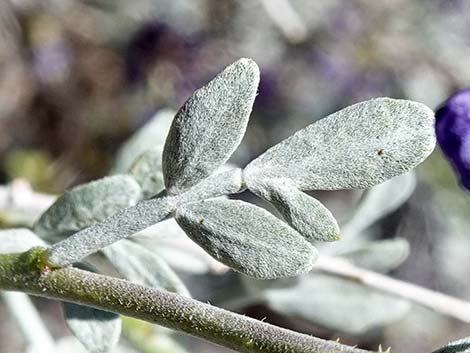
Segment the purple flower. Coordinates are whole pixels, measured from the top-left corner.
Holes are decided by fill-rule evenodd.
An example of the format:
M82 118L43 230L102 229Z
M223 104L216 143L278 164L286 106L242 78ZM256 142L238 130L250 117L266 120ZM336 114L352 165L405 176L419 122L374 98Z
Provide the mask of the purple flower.
M465 89L452 96L440 106L436 113L436 130L437 140L443 152L452 164L459 176L461 183L465 189L470 190L470 89Z

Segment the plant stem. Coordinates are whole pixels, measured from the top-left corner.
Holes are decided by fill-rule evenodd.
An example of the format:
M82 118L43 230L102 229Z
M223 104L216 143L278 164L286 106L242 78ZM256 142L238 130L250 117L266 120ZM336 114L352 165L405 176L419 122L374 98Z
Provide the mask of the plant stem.
M389 294L404 298L439 313L449 316L470 324L470 302L462 300L409 283L394 279L384 275L371 271L359 268L348 262L339 258L321 256L314 266L313 271L319 271L360 283L370 288L376 289Z
M240 352L251 353L259 352L282 353L371 353L366 351L284 329L212 306L195 300L153 288L149 288L126 281L89 272L70 267L52 270L44 264L44 248L34 248L25 253L19 254L0 255L0 289L20 291L30 294L84 305L140 319L184 332Z

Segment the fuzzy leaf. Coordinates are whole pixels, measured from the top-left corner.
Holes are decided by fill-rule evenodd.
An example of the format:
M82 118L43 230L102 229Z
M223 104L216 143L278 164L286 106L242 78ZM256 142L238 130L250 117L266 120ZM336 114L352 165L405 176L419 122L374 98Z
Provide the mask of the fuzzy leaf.
M129 170L129 174L133 176L140 186L142 191L142 198L147 199L157 194L164 189L164 184L162 168L162 147L157 147L141 154L132 165Z
M84 346L90 353L105 353L110 351L118 342L121 331L121 320L119 315L112 313L99 310L92 308L70 303L63 303L67 326L74 335Z
M300 280L297 286L279 289L273 288L265 291L264 297L271 308L283 314L302 318L325 327L351 334L362 334L371 329L399 320L408 312L410 305L407 301L383 294L353 282L316 273Z
M43 238L52 242L55 242L95 223L99 222L116 213L117 211L135 204L139 199L141 194L139 185L131 176L123 175L116 175L88 183L74 188L66 192L39 218L34 227L34 231Z
M49 256L48 261L50 265L59 267L69 265L122 239L130 236L163 220L169 217L176 208L174 199L165 197L142 201L132 207L125 208L107 218L101 222L94 224L57 243L53 244L49 250Z
M175 217L179 225L183 228L190 238L217 260L242 273L252 277L265 279L294 276L307 271L311 268L318 255L316 249L310 244L298 233L266 210L242 201L221 199L211 199L211 200L196 202L183 205L178 208Z
M152 287L156 287L165 289L171 292L175 292L185 296L190 296L189 292L176 274L163 259L146 248L129 240L124 239L107 247L102 250L106 257L116 269L118 273L128 280L140 284Z
M457 340L450 343L446 346L433 352L434 353L470 353L470 337L469 337Z
M259 70L255 62L249 59L240 59L229 66L205 86L198 90L189 98L178 112L173 122L165 144L163 156L163 168L166 187L170 193L176 194L199 182L225 163L238 146L245 132L254 101L259 80Z
M310 242L319 241L333 241L339 239L339 227L335 219L329 210L314 198L297 189L288 179L269 182L266 187L267 194L263 195L267 200L271 202L282 215L287 222Z
M38 236L28 229L22 228L17 228L13 229L0 230L0 254L15 253L19 253L24 252L28 250L33 247L40 246L47 246L45 242L41 239Z
M393 239L381 240L365 243L353 250L344 254L340 255L350 261L357 266L378 272L387 272L393 270L405 261L409 254L410 248L408 241L402 238L395 238Z
M217 174L214 174L192 187L182 194L178 196L179 202L192 202L220 196L221 195L227 195L240 192L244 188L243 181L242 170L239 168L228 169Z
M125 143L118 152L114 167L112 171L114 174L125 173L135 161L135 160L145 152L156 147L162 148L165 142L170 127L176 112L169 109L164 109L157 112L151 119L151 120L133 134Z
M416 177L414 173L410 172L393 178L366 191L365 195L360 202L354 211L354 215L342 228L345 235L352 237L360 233L379 220L397 209L410 198L416 186Z
M432 151L435 145L434 128L434 113L422 104L410 101L385 98L377 98L350 106L319 121L299 131L292 136L271 148L248 165L244 174L249 189L256 193L261 194L266 180L278 178L290 178L300 190L327 190L368 188L408 171L423 161Z

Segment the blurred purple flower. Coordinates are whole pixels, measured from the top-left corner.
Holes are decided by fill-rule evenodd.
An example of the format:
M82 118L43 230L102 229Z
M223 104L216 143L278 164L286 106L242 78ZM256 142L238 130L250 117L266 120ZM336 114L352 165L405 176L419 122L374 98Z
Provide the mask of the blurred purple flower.
M465 189L470 190L470 89L465 89L452 96L439 107L436 113L436 132L437 140L443 152L455 169L459 176L461 184Z

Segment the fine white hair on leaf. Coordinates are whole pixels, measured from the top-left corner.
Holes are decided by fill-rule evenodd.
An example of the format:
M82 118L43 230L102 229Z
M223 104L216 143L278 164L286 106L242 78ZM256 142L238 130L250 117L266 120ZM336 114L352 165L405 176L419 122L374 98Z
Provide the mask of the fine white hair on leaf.
M116 175L107 177L78 186L66 192L56 200L52 206L44 212L34 226L34 232L41 237L51 242L57 242L80 230L98 222L102 221L116 213L122 209L136 204L140 198L141 194L141 189L133 177L126 175Z
M434 112L424 105L416 102L386 98L376 98L350 106L306 127L268 150L248 165L244 171L245 181L249 189L258 194L262 192L263 181L278 178L290 178L300 190L328 190L369 188L412 169L420 163L431 153L435 146L434 119Z
M217 260L234 269L248 276L263 279L269 279L294 276L309 271L318 257L317 250L296 231L267 211L251 204L237 200L228 200L219 198L185 204L178 208L175 217L178 223L193 241L199 245Z
M171 127L165 144L163 156L163 169L166 187L170 194L177 194L197 183L208 176L228 160L239 144L245 132L256 94L259 81L259 68L253 60L243 58L228 66L205 86L196 91L185 103L177 113Z
M271 202L282 215L288 224L289 224L301 234L310 242L319 241L334 241L339 239L340 235L339 227L333 215L321 202L301 191L297 189L289 179L284 179L280 180L273 180L266 183L265 189L267 192L264 196Z

